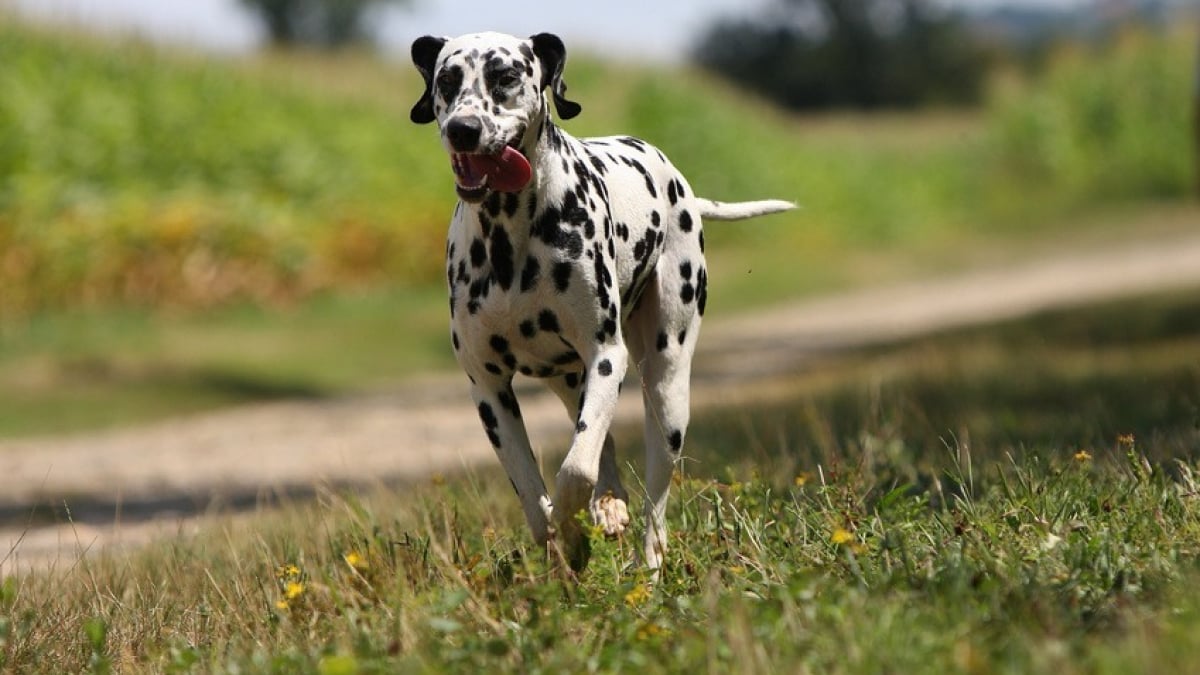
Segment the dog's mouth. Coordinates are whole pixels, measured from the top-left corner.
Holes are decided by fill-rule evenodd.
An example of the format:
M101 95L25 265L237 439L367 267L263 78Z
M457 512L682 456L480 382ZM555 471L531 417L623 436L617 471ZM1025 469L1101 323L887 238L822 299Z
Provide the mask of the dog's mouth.
M477 202L483 199L489 189L504 192L519 192L528 184L532 177L532 170L529 161L521 152L511 145L506 145L501 152L495 154L475 153L451 153L451 164L455 175L457 195L464 201Z

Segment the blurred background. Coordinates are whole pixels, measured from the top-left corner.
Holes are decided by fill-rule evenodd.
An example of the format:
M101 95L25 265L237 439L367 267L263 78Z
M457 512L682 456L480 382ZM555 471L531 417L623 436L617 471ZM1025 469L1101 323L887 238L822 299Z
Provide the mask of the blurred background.
M796 200L802 210L759 223L709 228L715 321L787 299L940 275L1095 245L1117 246L1197 232L1200 12L1184 0L671 0L593 5L512 0L502 3L417 0L0 0L0 438L123 425L256 400L323 397L382 388L411 374L452 369L441 270L446 223L454 201L451 172L432 128L410 125L407 113L422 87L406 56L415 36L497 30L517 34L556 31L569 47L566 81L585 112L564 126L576 136L633 133L663 148L703 195L726 200L774 197ZM1195 324L1174 322L1173 342L1193 339ZM1193 316L1196 305L1174 303L1168 316ZM1198 399L1194 378L1179 385Z

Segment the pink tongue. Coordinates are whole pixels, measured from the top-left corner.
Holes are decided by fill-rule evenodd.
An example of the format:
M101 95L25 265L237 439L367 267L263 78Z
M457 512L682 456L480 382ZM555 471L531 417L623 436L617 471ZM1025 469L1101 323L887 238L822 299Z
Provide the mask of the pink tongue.
M519 192L530 182L532 175L531 167L524 155L510 146L506 146L500 155L493 156L481 155L466 155L465 159L470 165L472 173L482 173L488 175L488 186L492 189L503 192Z

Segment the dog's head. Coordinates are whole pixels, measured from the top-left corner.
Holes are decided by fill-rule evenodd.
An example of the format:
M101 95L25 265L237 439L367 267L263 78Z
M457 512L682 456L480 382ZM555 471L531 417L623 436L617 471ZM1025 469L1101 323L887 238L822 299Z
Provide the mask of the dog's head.
M512 192L522 190L531 178L531 166L520 149L533 147L526 138L547 110L542 91L550 88L559 116L567 120L580 113L580 105L566 99L562 75L566 55L562 40L546 32L524 39L497 33L475 33L452 39L424 36L412 44L412 60L425 80L425 91L411 111L411 121L421 124L437 121L444 147L450 155L459 198L473 203L482 200L489 190Z

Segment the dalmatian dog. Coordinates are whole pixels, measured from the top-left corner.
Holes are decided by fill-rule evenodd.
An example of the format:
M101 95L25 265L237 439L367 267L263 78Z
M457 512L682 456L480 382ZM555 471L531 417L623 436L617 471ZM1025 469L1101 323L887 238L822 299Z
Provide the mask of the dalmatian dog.
M562 76L566 54L561 38L545 32L526 39L491 32L448 38L425 36L413 41L412 56L426 89L410 113L413 123L436 123L455 178L458 201L449 228L446 256L452 343L458 362L471 381L471 394L486 433L513 485L535 540L543 546L557 539L566 560L575 571L585 567L589 553L584 520L611 536L618 536L629 526L628 493L621 483L610 428L623 378L631 360L641 374L645 415L645 527L642 562L655 571L662 565L667 542L665 511L674 463L679 459L688 425L690 365L708 295L702 219L734 220L787 210L794 204L777 200L725 203L699 198L660 150L628 135L576 140L553 123L545 90L563 120L575 117L582 107L566 98ZM553 498L543 482L511 383L516 374L542 379L561 400L574 425L573 440L557 475Z

